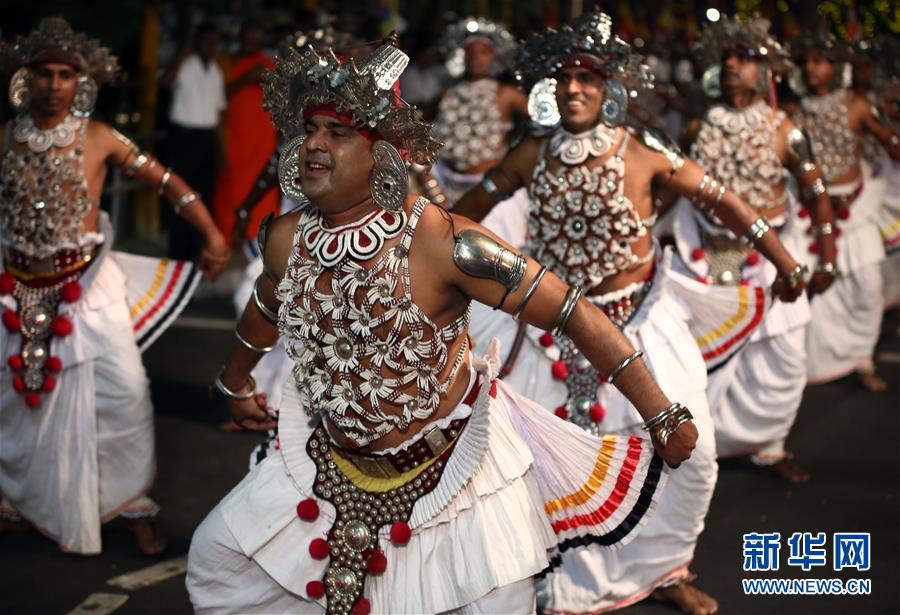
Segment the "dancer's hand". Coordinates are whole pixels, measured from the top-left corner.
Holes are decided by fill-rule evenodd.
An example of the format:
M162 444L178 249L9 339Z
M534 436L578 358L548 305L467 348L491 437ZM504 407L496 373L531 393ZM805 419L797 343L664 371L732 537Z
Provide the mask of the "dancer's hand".
M835 278L833 274L823 271L815 271L811 277L808 286L808 292L811 296L825 292L832 284Z
M198 267L205 277L212 280L216 279L226 266L230 258L231 252L221 232L216 230L206 237L206 241L200 256L198 263Z
M266 393L258 393L252 398L245 400L226 399L226 405L234 422L243 429L255 431L268 431L277 427L277 420L268 413L267 398Z
M793 267L785 271L780 271L772 285L772 294L783 302L793 302L802 295L806 288L806 282L804 276L807 272L806 268L801 266L795 262Z
M655 448L669 466L676 469L681 463L689 459L698 439L698 431L692 420L679 426L677 430L669 436L665 447L663 447L657 437L651 431L651 439Z

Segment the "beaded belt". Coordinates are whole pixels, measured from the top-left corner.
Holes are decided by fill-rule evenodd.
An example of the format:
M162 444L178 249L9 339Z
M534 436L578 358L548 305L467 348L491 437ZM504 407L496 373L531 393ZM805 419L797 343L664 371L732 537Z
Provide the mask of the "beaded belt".
M389 454L369 454L353 451L331 444L333 450L348 460L365 475L377 478L394 478L416 469L439 456L453 443L468 421L468 417L452 421L445 429L434 427L427 431L421 439L397 453ZM471 405L477 396L480 386L476 384L462 403Z
M78 248L60 250L47 257L41 258L36 258L14 248L6 246L3 249L3 258L5 268L18 279L25 281L63 276L77 271L83 268L95 258L100 248L97 244Z

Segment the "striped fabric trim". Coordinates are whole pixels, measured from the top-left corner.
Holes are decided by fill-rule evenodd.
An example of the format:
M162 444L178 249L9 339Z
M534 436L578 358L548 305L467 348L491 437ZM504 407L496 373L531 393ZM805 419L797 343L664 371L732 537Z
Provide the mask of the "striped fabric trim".
M898 219L890 226L881 230L885 250L890 253L900 250L900 219Z
M704 334L696 335L696 340L709 372L713 372L727 362L749 339L761 322L765 313L767 304L764 289L760 287L742 287L736 287L739 295L737 312L723 323Z
M126 274L128 302L130 306L130 314L137 343L141 352L145 352L177 317L188 303L200 279L200 273L191 262L151 258L128 254L116 253L116 261Z
M654 500L657 496L664 464L647 441L635 436L625 439L615 436L604 436L593 471L580 489L546 503L544 507L551 519L551 527L560 539L558 547L560 553L571 548L592 544L614 547L619 543L624 544L626 538L646 521ZM559 564L551 562L551 568Z

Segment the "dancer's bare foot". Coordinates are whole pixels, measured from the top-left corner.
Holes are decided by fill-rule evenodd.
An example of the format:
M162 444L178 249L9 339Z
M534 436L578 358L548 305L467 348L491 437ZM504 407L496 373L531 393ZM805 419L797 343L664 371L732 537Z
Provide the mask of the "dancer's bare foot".
M811 475L809 472L793 463L790 457L785 457L775 463L766 465L758 465L757 467L766 473L770 474L791 484L800 484L810 481Z
M887 382L881 378L873 371L857 371L857 374L863 387L870 392L884 392L887 388Z
M689 582L685 582L665 587L660 587L654 590L650 597L658 601L671 603L690 615L712 615L718 611L718 604L716 600L701 591Z
M165 538L158 529L150 518L144 517L141 518L129 520L128 524L135 536L139 548L146 556L156 556L160 554L165 550L167 542Z

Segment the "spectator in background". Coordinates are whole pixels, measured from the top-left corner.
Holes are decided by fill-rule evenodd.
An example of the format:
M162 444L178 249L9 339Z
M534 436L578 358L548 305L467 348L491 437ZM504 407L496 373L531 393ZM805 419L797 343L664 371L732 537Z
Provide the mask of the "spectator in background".
M162 76L161 84L172 89L172 103L169 117L171 123L168 133L166 149L169 166L200 194L204 203L212 202L216 174L223 158L220 134L220 117L226 105L226 97L223 72L215 60L220 38L218 30L213 24L205 23L198 26L192 41L185 45ZM186 260L196 254L202 244L202 238L191 226L167 209L163 209L163 218L169 231L169 256Z
M262 107L263 95L259 80L266 69L274 67L272 59L263 51L264 29L259 22L248 20L242 26L240 33L240 49L231 62L226 81L228 105L225 115L225 165L218 177L212 202L215 221L226 236L231 238L236 216L235 211L252 188L259 172L265 165L277 147L277 136L269 115ZM277 189L268 192L250 212L246 232L248 237L254 237L261 220L270 213L279 211L279 195Z

